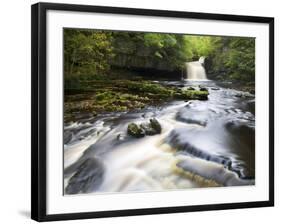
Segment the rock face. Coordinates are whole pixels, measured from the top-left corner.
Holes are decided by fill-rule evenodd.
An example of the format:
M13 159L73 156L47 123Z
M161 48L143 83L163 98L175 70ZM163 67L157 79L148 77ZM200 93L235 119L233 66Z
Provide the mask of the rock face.
M160 124L157 119L153 118L152 120L151 118L149 123L141 123L140 125L134 124L136 123L131 123L128 125L127 132L129 135L138 138L143 137L146 135L153 135L160 134L162 129Z
M103 179L104 173L104 167L103 163L99 160L95 158L89 158L83 162L78 168L76 173L71 177L65 190L65 193L68 194L89 193L95 191L100 185Z

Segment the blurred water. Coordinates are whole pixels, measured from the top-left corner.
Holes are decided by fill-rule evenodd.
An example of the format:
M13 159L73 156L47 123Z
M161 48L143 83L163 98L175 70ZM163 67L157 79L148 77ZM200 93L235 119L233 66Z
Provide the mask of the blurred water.
M189 80L207 80L207 77L205 69L203 66L205 58L204 57L200 57L198 61L188 62L185 63L186 68L186 72L187 76L186 78Z
M115 113L104 115L88 121L78 122L65 127L65 136L64 159L65 170L64 179L66 194L102 192L159 191L159 190L180 189L199 187L249 185L254 184L255 172L255 116L251 106L254 101L254 95L218 86L216 82L188 81L179 82L163 82L164 85L175 85L184 87L203 85L208 88L210 93L208 101L174 101L158 107L150 107L140 111L125 113ZM130 122L141 123L154 117L159 121L162 127L161 134L137 139L127 135L127 126ZM94 175L98 175L100 184L96 184ZM89 170L96 169L99 165L99 172L89 172Z

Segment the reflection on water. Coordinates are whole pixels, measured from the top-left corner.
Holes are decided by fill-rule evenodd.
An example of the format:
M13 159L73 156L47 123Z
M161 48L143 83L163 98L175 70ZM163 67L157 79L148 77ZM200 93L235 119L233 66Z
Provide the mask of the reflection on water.
M157 108L153 107L137 112L108 114L86 121L74 123L65 127L64 138L65 145L64 150L64 172L65 194L100 192L119 192L165 190L170 189L182 189L198 187L250 185L254 184L255 174L255 136L254 95L218 86L214 81L196 82L182 81L180 82L162 82L168 85L177 85L187 88L192 85L203 85L208 87L210 93L208 101L174 101ZM159 121L162 127L162 134L136 139L127 135L127 125L131 122L139 123L147 121L154 117Z

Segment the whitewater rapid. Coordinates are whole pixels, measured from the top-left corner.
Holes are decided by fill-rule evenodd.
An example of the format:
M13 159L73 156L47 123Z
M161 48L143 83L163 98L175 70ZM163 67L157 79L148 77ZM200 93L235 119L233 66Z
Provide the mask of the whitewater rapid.
M150 107L140 111L124 113L107 114L88 121L76 122L65 126L66 135L64 149L64 182L66 194L89 193L153 191L172 190L204 187L253 185L255 176L254 142L255 116L251 106L254 99L253 95L230 89L219 87L213 82L207 82L210 94L208 101L174 101L158 107ZM139 124L148 120L155 117L162 126L162 134L137 139L127 135L127 125L132 122ZM186 88L191 85L203 83L185 82L172 82L167 84L182 85Z

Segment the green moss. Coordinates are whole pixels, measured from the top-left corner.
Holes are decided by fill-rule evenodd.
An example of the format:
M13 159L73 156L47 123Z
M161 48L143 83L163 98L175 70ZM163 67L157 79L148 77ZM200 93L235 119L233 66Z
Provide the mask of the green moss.
M127 130L128 134L134 137L143 137L146 135L153 135L160 134L162 129L161 125L158 121L158 120L154 118L149 120L151 121L148 123L142 123L139 125L138 125L134 123L130 123L127 128Z
M128 125L127 132L128 134L134 137L141 138L139 137L144 137L145 135L145 131L136 124L135 123L131 123Z
M74 114L83 112L92 113L95 115L107 112L120 112L141 109L149 105L158 105L159 103L174 99L179 100L208 100L208 90L201 91L190 88L183 90L179 88L161 85L162 84L141 80L136 81L132 80L115 80L105 79L103 80L90 80L84 83L84 90L80 92L70 95L66 94L65 101L65 118L70 119L76 116L72 115ZM87 92L84 91L87 88Z
M107 100L111 99L115 94L114 93L110 91L105 91L107 92L103 92L96 94L96 98L98 101Z
M161 94L170 96L172 92L168 87L165 87L159 84L152 83L147 81L142 81L144 82L132 82L128 83L128 89L129 91L142 93Z
M207 100L208 98L209 92L207 91L191 90L182 90L181 92L177 92L175 95L175 98L187 100Z

